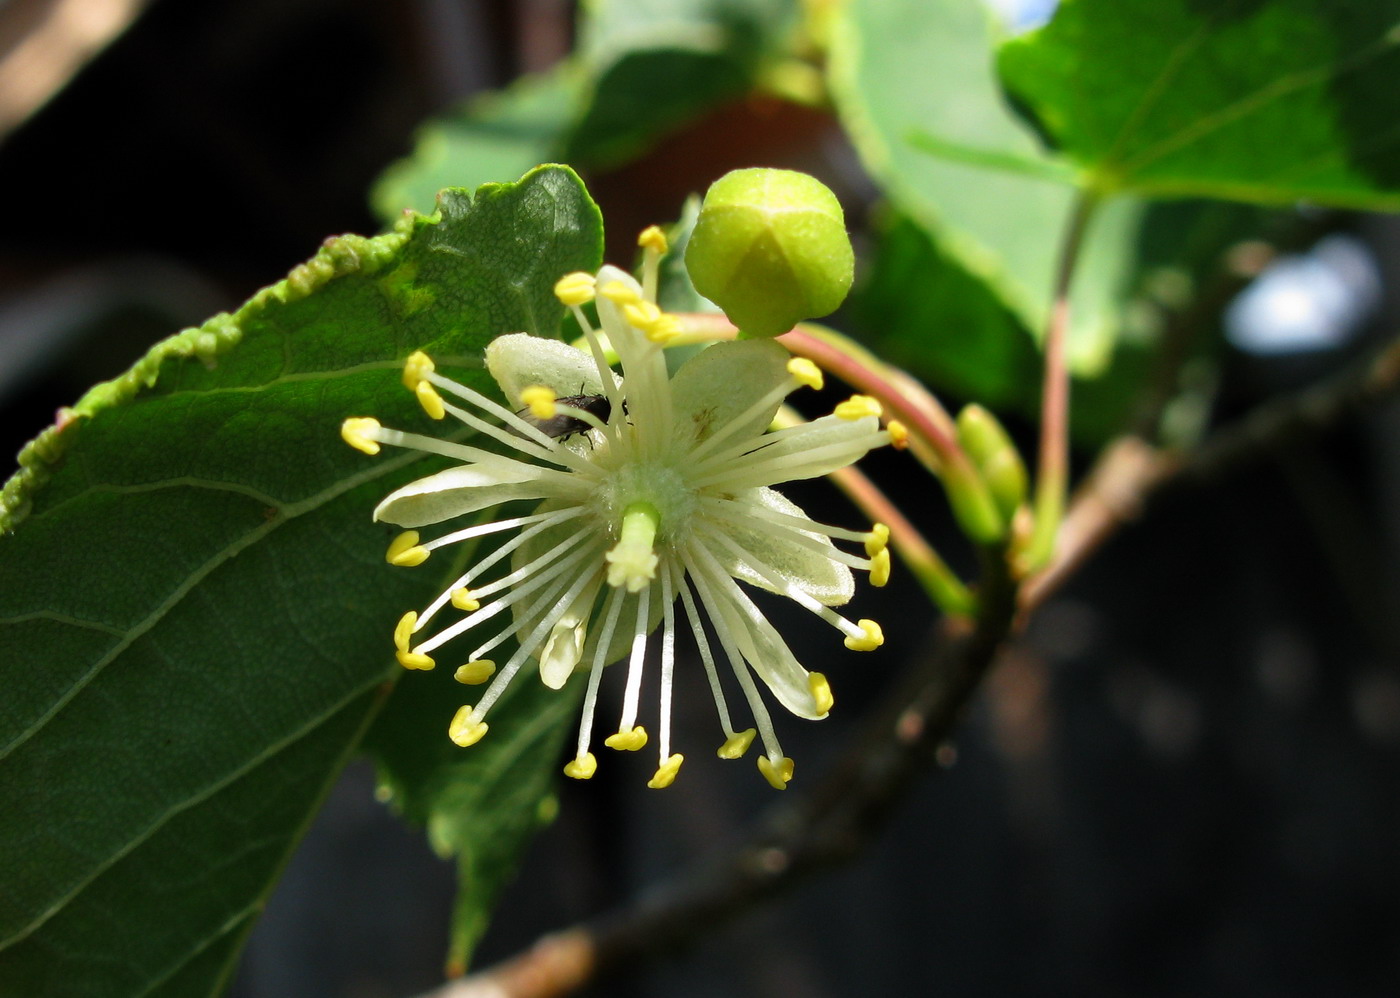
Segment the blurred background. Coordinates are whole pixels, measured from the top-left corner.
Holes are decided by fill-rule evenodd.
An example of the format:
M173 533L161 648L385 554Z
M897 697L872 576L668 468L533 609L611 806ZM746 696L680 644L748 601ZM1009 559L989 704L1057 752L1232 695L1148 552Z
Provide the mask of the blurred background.
M1400 408L1392 404L1158 501L1040 613L994 672L951 749L859 861L590 994L613 996L1082 995L1393 995L1400 987L1400 604ZM424 174L469 186L519 175L477 175L478 159L454 159L453 128L497 113L467 100L560 67L586 17L564 0L8 0L0 12L0 410L0 450L13 454L94 382L118 375L158 339L241 302L340 232L376 232L405 205L428 209L412 186ZM1271 398L1337 372L1396 334L1400 230L1391 219L1305 209L1266 213L1189 203L1152 209L1162 242L1210 231L1212 278L1181 308L1173 294L1184 264L1159 265L1145 243L1131 307L1190 324L1167 385L1151 380L1163 352L1141 337L1135 399L1082 385L1081 456L1123 429L1186 442ZM817 58L799 36L787 72L730 79L636 138L624 133L646 111L624 107L555 147L580 167L608 223L610 260L627 262L638 229L680 217L686 198L732 167L766 165L806 169L840 195L866 268L850 306L832 322L909 367L956 405L975 396L998 407L1027 448L1033 443L1034 365L996 399L917 337L958 335L957 329L899 321L924 315L918 287L957 280L884 201L838 121L799 70ZM238 998L372 998L413 995L439 982L453 888L453 868L374 799L373 771L360 761L347 770L274 893L231 989ZM608 764L591 783L561 786L559 815L532 846L476 957L481 966L526 947L536 936L617 905L693 858L734 842L772 794L753 774L698 759L670 794L647 793L645 762ZM891 641L878 657L830 670L840 706L821 726L788 720L780 730L802 780L819 774L904 660L926 653L932 634L923 596L899 578L877 601L865 594L854 610L880 618ZM973 569L936 495L902 491L895 461L885 455L867 468L966 571ZM717 736L699 670L684 670L677 741L707 744ZM859 520L834 491L821 485L791 492L818 520ZM1045 18L1052 4L999 4L1012 29ZM494 138L529 149L529 124L504 114ZM799 658L820 659L791 617ZM385 169L413 153L421 168Z

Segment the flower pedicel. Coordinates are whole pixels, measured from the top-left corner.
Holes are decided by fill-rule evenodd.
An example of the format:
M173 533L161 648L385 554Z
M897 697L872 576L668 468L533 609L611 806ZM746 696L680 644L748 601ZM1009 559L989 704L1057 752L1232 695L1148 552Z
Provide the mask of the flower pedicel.
M463 463L405 486L379 504L373 517L407 528L389 547L391 564L417 566L440 547L501 531L515 535L470 568L422 612L407 612L394 631L398 661L409 670L434 668L433 652L468 631L480 639L455 677L466 685L490 683L474 705L463 706L450 723L449 736L465 747L485 736L490 708L521 669L534 660L543 683L557 690L578 670L588 674L576 754L563 771L586 780L598 765L589 747L603 666L627 658L624 704L618 730L603 740L612 749L640 750L650 738L638 719L643 664L660 626L659 765L649 787L668 787L684 759L670 747L671 694L677 630L690 629L708 675L725 737L719 756L738 759L758 734L764 748L757 765L773 787L782 789L793 775L753 678L755 674L788 711L806 718L823 718L834 702L825 676L805 670L739 582L787 596L837 629L850 650L871 651L883 642L874 620L851 621L832 610L853 595L852 568L867 570L878 587L889 577L888 529L855 531L818 524L769 486L834 472L888 441L875 401L857 395L817 421L768 432L782 399L800 386L821 387L821 372L768 339L711 344L669 376L662 347L676 334L677 322L655 305L658 263L667 243L655 226L638 240L645 249L642 284L618 268L566 275L555 292L578 318L588 350L522 333L499 336L486 347L487 367L511 405L503 405L438 373L422 352L408 358L403 381L434 420L451 416L502 447L505 453L382 427L371 418L346 419L341 432L348 444L373 455L382 443L447 456ZM533 512L457 529L425 542L416 529L516 500L535 501ZM716 665L728 662L757 727L736 731ZM429 628L449 606L464 615L429 635ZM513 637L518 646L500 666L488 655ZM580 307L596 296L599 330ZM833 539L863 544L863 553L841 551ZM620 376L607 363L608 346L620 360ZM718 641L713 647L703 624L707 617Z

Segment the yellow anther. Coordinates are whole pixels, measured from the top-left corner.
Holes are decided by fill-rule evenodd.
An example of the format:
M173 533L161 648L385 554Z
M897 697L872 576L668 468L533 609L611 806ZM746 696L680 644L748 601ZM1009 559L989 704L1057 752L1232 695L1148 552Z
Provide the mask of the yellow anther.
M567 306L580 306L592 300L595 296L596 279L594 275L584 272L573 272L559 279L554 286L554 293L561 303Z
M787 362L786 369L799 383L816 390L820 390L824 384L823 374L818 366L812 361L806 358L793 357Z
M450 597L450 601L455 608L466 612L471 612L480 608L480 602L471 596L471 591L466 587L459 587L452 590Z
M637 751L646 745L648 738L646 731L641 725L637 725L630 731L620 731L605 739L604 744L608 747L621 751Z
M856 651L871 651L881 646L884 641L882 629L878 623L870 619L861 619L857 623L864 633L861 637L847 636L844 641L845 648Z
M909 432L906 426L900 421L892 419L887 422L886 429L889 434L891 446L898 450L905 450L909 445Z
M679 335L681 331L679 319L672 314L663 312L641 330L649 341L663 346Z
M644 332L662 316L662 312L656 304L652 302L638 299L627 303L622 303L623 316L630 324Z
M725 759L737 759L742 757L747 751L756 736L756 729L751 728L731 735L717 751L719 757Z
M477 685L485 682L497 671L494 662L487 660L472 660L461 666L455 671L454 678L457 682L467 685Z
M422 351L415 351L405 361L402 378L405 387L411 390L416 390L418 384L427 378L435 369L435 365L428 355Z
M433 420L442 420L446 414L444 402L434 387L425 380L418 382L414 390L417 399L424 410Z
M598 293L619 306L637 303L643 300L637 291L620 281L611 281L598 290Z
M429 671L435 667L435 661L426 654L405 650L396 651L396 659L402 667L412 670Z
M668 251L669 245L665 234L661 228L655 225L650 225L639 234L638 241L638 246L663 255Z
M595 774L597 767L596 757L590 752L586 752L567 763L563 768L564 774L574 779L585 780L590 778Z
M817 672L811 672L808 678L808 684L815 702L815 709L818 714L824 715L829 712L834 704L834 696L831 690L830 685L824 674Z
M647 787L655 789L659 789L671 786L683 761L683 754L673 754L659 766L652 779L648 781Z
M557 413L557 397L554 391L547 386L539 385L532 385L521 390L520 397L521 402L530 409L531 415L538 420L552 419Z
M740 759L753 743L753 738L758 730L754 728L747 728L742 731L729 736L716 754L722 759Z
M869 578L871 585L875 587L883 587L888 583L891 569L891 559L889 549L885 548L873 555Z
M488 732L489 726L481 720L471 705L464 705L457 711L449 725L448 733L451 740L460 747L467 747L476 743Z
M406 652L409 646L409 641L416 628L417 616L417 611L409 611L401 617L394 630L394 640L397 651Z
M415 630L418 614L414 611L409 611L401 617L394 630L394 640L396 648L396 659L405 669L426 671L435 668L435 661L426 654L410 651L409 646L411 637Z
M371 437L371 433L381 428L381 424L375 419L371 417L352 417L342 421L341 434L344 441L352 447L369 455L376 455L380 449L379 443Z
M401 533L392 541L386 553L386 561L391 564L402 567L412 567L425 562L431 553L428 549L419 545L419 535L417 531L408 530Z
M792 759L784 757L775 762L766 755L758 757L757 764L761 773L774 789L783 790L792 778L794 770L794 764Z
M868 416L879 416L883 412L880 404L876 399L870 396L857 394L838 404L833 410L833 414L842 419L852 421Z
M865 549L867 556L873 557L880 551L885 549L888 543L890 532L888 526L877 521L872 527L865 541Z

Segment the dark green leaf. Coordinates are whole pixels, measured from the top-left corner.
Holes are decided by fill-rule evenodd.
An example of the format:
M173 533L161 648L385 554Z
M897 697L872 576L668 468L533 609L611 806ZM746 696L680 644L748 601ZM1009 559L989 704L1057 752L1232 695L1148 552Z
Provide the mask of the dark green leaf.
M443 194L441 219L407 218L394 233L373 239L343 236L239 310L160 344L126 376L89 392L63 427L49 430L25 453L25 470L6 487L0 547L0 657L6 694L0 701L0 852L6 859L0 914L0 995L213 994L286 857L395 677L390 631L401 612L428 599L435 576L384 565L388 532L369 523L369 511L384 492L416 475L411 454L358 455L337 438L342 418L373 413L391 424L419 426L424 418L398 380L401 359L421 346L467 382L487 386L480 351L491 336L513 330L555 331L562 313L550 289L562 272L597 267L602 223L581 184L569 170L550 166L512 184ZM441 739L456 702L426 707L421 738ZM501 825L535 813L539 802L502 798ZM552 770L556 759L540 755L519 761ZM476 778L497 779L494 763Z
M509 89L466 104L462 109L430 122L420 129L413 154L388 169L376 187L372 203L383 219L392 220L405 208L426 209L438 187L507 179L536 162L557 157L582 168L610 167L640 154L661 137L711 107L746 94L785 43L797 17L796 0L644 0L601 0L586 6L577 54L547 75L520 80Z
M580 32L580 56L596 81L590 103L567 143L568 158L596 166L616 164L641 153L660 137L713 105L741 96L751 88L764 60L778 51L785 29L792 27L798 5L791 0L602 0L589 6L590 16Z
M370 201L380 217L392 223L405 209L431 211L437 191L450 186L473 188L481 184L515 178L536 164L560 158L564 138L579 113L584 88L582 76L567 62L549 73L523 78L504 91L490 93L465 104L461 109L430 121L419 129L412 153L386 170L375 184Z
M1388 210L1400 208L1400 39L1400 3L1395 0L1155 0L1133 4L1115 0L1065 0L1048 26L1005 44L999 57L1003 79L1060 149L1088 169L1087 183L1105 190L1129 190L1153 196L1199 195L1272 203L1303 198L1329 204Z

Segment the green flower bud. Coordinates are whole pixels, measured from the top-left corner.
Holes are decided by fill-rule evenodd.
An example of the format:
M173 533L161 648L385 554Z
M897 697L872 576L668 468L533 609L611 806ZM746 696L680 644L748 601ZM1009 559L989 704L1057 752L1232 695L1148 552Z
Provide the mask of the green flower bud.
M853 252L839 201L825 185L804 173L779 169L753 168L732 171L710 185L684 257L695 290L718 305L746 336L771 337L788 331L796 322L829 314L839 306L849 290L853 275Z
M1012 440L992 413L980 405L970 404L960 412L957 419L957 433L959 442L985 481L1001 513L1009 520L1026 499L1028 484L1028 475L1023 461Z

